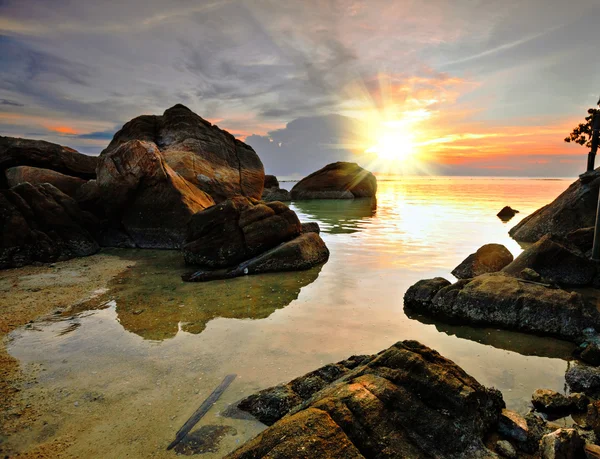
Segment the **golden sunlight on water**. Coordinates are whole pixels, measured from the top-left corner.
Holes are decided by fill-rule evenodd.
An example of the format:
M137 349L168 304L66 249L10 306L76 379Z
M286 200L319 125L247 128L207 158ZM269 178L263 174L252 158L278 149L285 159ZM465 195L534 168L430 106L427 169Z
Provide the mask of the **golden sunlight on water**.
M17 440L23 445L34 445L55 436L71 436L78 439L67 451L78 457L173 456L165 450L177 430L227 373L239 375L222 398L197 427L215 425L230 426L220 445L203 457L220 457L263 429L258 421L228 418L222 412L228 405L257 390L292 379L325 364L353 355L378 352L399 340L416 339L454 360L483 384L500 388L509 407L526 412L532 391L541 387L563 391L564 375L573 345L560 341L498 330L449 325L419 317L406 317L401 298L408 287L421 278L440 275L451 279L450 271L470 253L489 241L505 244L515 255L522 249L506 233L518 220L555 198L571 181L514 179L418 178L380 182L377 200L293 202L292 207L304 221L318 221L332 256L328 264L306 272L269 274L201 284L184 284L179 277L186 269L178 252L116 250L109 252L137 263L113 284L107 293L82 307L82 313L18 330L12 334L8 352L20 360L26 371L38 375L38 383L24 390L33 402L51 399L51 403L33 428ZM502 223L495 215L505 204L522 211L509 223Z

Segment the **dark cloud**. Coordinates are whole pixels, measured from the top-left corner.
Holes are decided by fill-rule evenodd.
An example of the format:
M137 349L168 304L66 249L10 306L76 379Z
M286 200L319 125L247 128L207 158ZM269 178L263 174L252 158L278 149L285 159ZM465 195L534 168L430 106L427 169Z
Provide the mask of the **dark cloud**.
M73 136L79 139L90 140L105 140L110 141L119 128L117 128L112 130L106 131L91 132L91 133L77 135Z
M19 107L24 107L25 105L18 102L6 99L0 99L0 105L10 106Z

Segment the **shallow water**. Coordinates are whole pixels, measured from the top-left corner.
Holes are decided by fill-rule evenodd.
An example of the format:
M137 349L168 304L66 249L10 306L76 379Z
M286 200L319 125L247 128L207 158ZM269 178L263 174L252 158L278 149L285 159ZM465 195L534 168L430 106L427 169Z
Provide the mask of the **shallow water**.
M351 355L375 353L402 339L417 339L458 363L482 383L501 389L508 407L526 413L532 392L540 387L564 391L564 373L574 346L566 342L498 330L448 325L420 317L406 317L401 298L408 287L421 278L440 275L453 280L449 272L466 256L487 242L504 243L516 256L522 249L506 232L523 217L555 198L572 180L422 178L380 183L376 200L294 202L292 207L304 221L318 221L332 256L326 265L304 272L261 275L201 284L183 284L179 276L186 271L179 253L164 251L111 251L138 263L110 285L109 291L79 308L83 312L12 332L9 352L21 361L26 371L36 371L38 382L25 390L31 398L44 397L53 404L32 429L18 438L22 448L69 434L76 440L69 452L79 457L172 456L177 452L165 450L179 428L227 374L235 373L238 377L195 430L212 433L196 452L204 452L203 457L220 457L265 428L255 420L228 418L220 414L230 404L259 389L290 380L327 363L342 360ZM494 215L506 204L522 212L505 224Z

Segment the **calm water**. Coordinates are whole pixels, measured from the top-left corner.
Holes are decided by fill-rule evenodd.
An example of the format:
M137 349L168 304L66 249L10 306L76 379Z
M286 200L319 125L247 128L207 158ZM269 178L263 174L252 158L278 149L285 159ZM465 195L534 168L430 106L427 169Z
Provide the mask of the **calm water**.
M32 399L45 396L53 404L32 429L17 440L24 446L69 435L76 440L69 452L77 456L121 457L174 456L165 450L178 429L227 373L239 375L221 399L197 427L226 426L221 443L203 457L219 457L265 428L256 421L230 418L220 414L229 404L257 390L295 378L326 363L341 360L353 354L375 353L403 339L416 339L451 358L482 383L500 388L509 407L526 413L532 391L541 387L564 391L564 375L572 349L569 343L492 329L451 326L422 318L405 316L402 298L407 288L422 277L442 276L453 280L449 272L469 254L487 242L504 243L516 256L522 248L506 234L520 219L555 198L573 180L483 179L422 178L380 183L376 205L369 200L296 202L291 205L303 221L318 221L332 256L326 265L306 272L263 275L202 284L185 284L178 278L185 270L178 252L112 251L115 255L137 260L137 264L111 285L108 293L90 302L79 315L36 325L35 330L21 329L12 334L9 350L29 372L38 369L38 384L26 390ZM494 215L506 204L522 211L510 223L503 223Z

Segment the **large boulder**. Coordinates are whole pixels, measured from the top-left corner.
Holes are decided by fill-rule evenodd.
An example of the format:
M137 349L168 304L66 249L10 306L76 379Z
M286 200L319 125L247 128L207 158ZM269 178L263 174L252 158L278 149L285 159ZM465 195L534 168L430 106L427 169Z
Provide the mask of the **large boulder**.
M341 376L329 383L321 374L311 374L303 381L297 381L297 389L289 388L299 395L296 399L290 399L288 405L299 404L266 430L229 455L228 458L276 458L393 457L430 458L497 457L483 445L483 437L495 426L504 403L498 391L484 387L455 364L432 350L414 341L402 341L349 371L340 370ZM306 400L297 392L313 384L317 390ZM274 410L272 420L283 415L287 411L284 406L277 414Z
M593 262L577 249L565 240L561 240L550 235L546 235L525 250L511 263L504 268L503 272L517 277L524 269L532 269L546 281L554 282L562 285L583 286L592 284L597 271L597 263Z
M275 188L279 188L279 182L276 176L272 175L265 175L264 182L264 188L266 189Z
M29 166L52 170L63 174L88 180L94 178L97 158L82 154L73 149L44 141L7 137L0 136L0 187L8 187L4 171L10 168L18 166Z
M212 197L216 203L228 198L239 195L260 199L263 190L264 180L264 168L258 156L250 146L234 138L234 136L205 120L184 106L179 104L165 111L162 116L146 115L140 116L128 122L116 134L101 156L107 155L129 141L134 140L150 142L159 150L166 164L180 176Z
M513 330L554 336L570 340L576 340L580 338L587 327L600 327L600 314L596 307L585 301L581 294L556 288L552 288L522 280L503 273L491 273L479 276L471 280L460 280L454 284L439 289L430 301L426 301L427 296L421 295L416 302L408 289L404 299L404 308L449 321L478 325L499 327Z
M375 197L377 189L377 180L373 174L354 163L346 162L337 162L328 165L304 178L292 188L291 193L292 199L296 200L313 199L348 199L366 197Z
M45 169L28 166L17 166L6 170L5 173L8 187L13 187L19 184L28 182L34 185L38 185L44 183L50 183L64 193L74 198L76 197L78 191L87 181L78 177L63 174L49 169Z
M141 248L180 248L185 238L187 224L192 215L214 204L210 196L185 180L171 169L154 143L145 141L131 140L101 155L97 170L97 180L90 192L98 197L110 224L109 230L116 234L121 230L120 236L108 237L105 242L123 239L124 243L115 245L131 245ZM104 245L114 245L108 242Z
M0 269L19 267L35 262L50 262L95 254L100 248L91 233L97 222L92 215L82 211L74 200L50 184L34 185L24 183L7 190L0 190Z
M301 224L296 214L284 204L280 202L265 203L240 196L236 196L194 215L189 222L186 241L183 250L186 263L211 268L231 267L262 253L282 243L297 237L302 231Z
M509 250L504 246L500 244L486 244L480 248L474 253L470 255L451 272L456 278L461 279L473 278L482 274L500 271L507 265L513 261L513 256Z
M578 179L564 192L551 203L539 209L524 219L509 231L510 235L519 242L535 242L543 236L549 233L558 236L564 236L577 229L594 226L600 183L600 168L592 173L587 175L585 180Z

